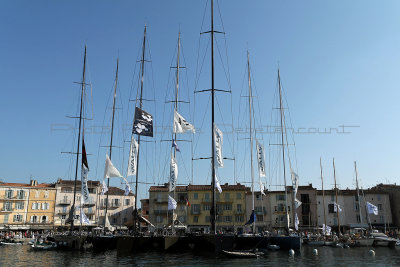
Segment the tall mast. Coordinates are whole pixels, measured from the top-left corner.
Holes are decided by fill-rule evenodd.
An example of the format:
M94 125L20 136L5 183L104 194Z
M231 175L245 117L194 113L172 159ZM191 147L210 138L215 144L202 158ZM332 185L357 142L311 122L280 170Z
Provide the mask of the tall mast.
M137 199L138 185L139 169L139 165L140 145L140 138L141 136L139 134L137 135L138 143L137 163L136 166L137 170L136 171L135 192L135 202L133 218L134 220L134 232L136 235L138 231L137 216ZM143 100L143 93L144 73L145 54L146 34L147 26L145 25L144 31L143 44L142 48L141 69L141 86L140 91L139 106L142 110ZM132 132L133 134L133 129Z
M358 201L358 205L360 220L361 228L363 223L362 220L362 214L361 207L360 202L361 204L359 191L358 178L358 173L356 163L356 161L354 161L355 172L356 178L356 186Z
M288 202L287 197L288 199L286 180L286 174L285 157L285 153L284 134L284 130L286 134L286 129L284 126L284 114L282 97L282 93L280 77L280 71L278 67L278 84L279 88L280 106L280 112L281 132L281 138L283 166L284 181L285 193L285 221L286 225L285 225L287 233L289 234L289 219L288 206Z
M338 200L338 190L336 182L336 177L335 162L333 157L333 162L334 178L335 187L336 203L336 212L338 220L338 230L339 236L341 235L340 224L340 215Z
M320 167L321 179L322 187L323 203L324 220L325 229L324 232L325 237L326 235L326 230L327 226L326 221L326 215L325 198L324 189L323 180L322 163L321 157L320 159Z
M75 209L76 188L77 187L78 167L79 160L80 140L81 131L82 119L83 108L84 100L83 102L85 87L85 81L86 61L86 52L87 48L85 44L84 57L83 70L81 86L81 97L80 110L79 121L78 140L76 158L76 167L74 185L74 190L73 203L71 208L70 215L72 215L71 222L70 231L72 234L74 223L74 219L73 217Z
M176 87L175 94L174 107L174 111L178 111L179 91L179 80L180 60L180 33L179 31L178 44L177 58L176 67ZM172 223L171 227L173 235L175 233L174 222L174 209L172 209ZM176 142L177 133L173 133L173 142ZM173 147L175 161L176 159L176 146ZM170 193L175 200L175 187L172 193Z
M119 59L117 58L116 74L114 90L113 101L112 113L111 126L110 146L109 147L109 155L110 161L112 156L113 136L114 126L115 112L116 94L118 82L118 75ZM107 189L106 196L106 205L104 221L104 232L105 234L105 229L107 216L109 200L109 192ZM109 188L110 183L110 179L107 179L107 187Z
M216 214L215 191L215 150L214 143L215 145L214 130L215 117L214 110L214 99L215 95L214 80L214 11L213 13L214 0L211 0L211 57L211 89L212 101L211 124L211 134L212 138L211 147L212 156L211 159L212 171L211 186L212 198L211 221L211 233L216 234Z
M250 164L251 174L251 180L252 200L252 213L254 213L255 206L254 199L254 180L253 159L253 145L252 124L252 94L251 81L250 70L249 55L249 51L247 51L247 58L248 76L248 80L249 98L248 96L249 102L249 120L250 140L250 156L251 160ZM255 233L255 222L253 222L253 233Z

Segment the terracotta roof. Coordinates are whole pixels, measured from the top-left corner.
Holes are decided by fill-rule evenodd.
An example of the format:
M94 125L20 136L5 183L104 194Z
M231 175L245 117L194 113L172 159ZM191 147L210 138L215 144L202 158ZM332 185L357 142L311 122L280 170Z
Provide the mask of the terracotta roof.
M121 189L117 187L114 187L110 186L109 188L108 186L108 191L109 195L125 195L125 190ZM134 196L134 194L130 192L128 195L129 196ZM99 194L101 194L100 192Z
M211 185L190 185L186 186L177 186L175 191L177 192L198 191L210 191L211 189ZM245 186L240 184L235 185L231 185L225 184L221 186L222 190L233 191L237 191L248 190L250 189ZM169 191L168 183L163 186L152 186L149 188L149 192L165 192Z
M340 190L339 188L338 193L338 195L357 195L357 193L356 189L350 189ZM386 194L388 193L381 190L378 190L374 188L375 189L364 189L362 190L364 194ZM336 194L336 190L332 189L333 190L324 190L325 195L331 195ZM317 194L320 195L322 195L322 190L317 190ZM362 194L361 190L360 192L360 196Z
M22 187L39 188L44 188L55 187L55 184L42 183L42 184L35 185L33 186L29 184L19 183L0 183L0 186L3 187Z

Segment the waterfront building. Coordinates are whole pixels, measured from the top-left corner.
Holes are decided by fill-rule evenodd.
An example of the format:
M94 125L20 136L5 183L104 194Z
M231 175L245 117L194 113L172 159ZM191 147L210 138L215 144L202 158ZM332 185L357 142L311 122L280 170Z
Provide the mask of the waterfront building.
M293 195L289 190L287 193L288 198L286 202L286 196L285 191L269 191L269 208L271 216L271 228L274 230L284 230L286 227L285 222L286 210L287 208L288 214L289 227L294 228L294 223L292 210L293 210ZM285 206L287 202L287 207Z
M339 222L342 230L359 227L369 228L369 222L373 228L384 228L385 224L392 224L392 219L389 194L374 189L360 190L360 197L359 199L356 190L347 189L345 190L339 190L338 192L339 218L335 209L336 195L335 190L325 190L325 204L326 224L337 230ZM318 190L317 194L318 210L318 225L321 226L324 224L324 213L322 191ZM378 215L371 214L367 214L366 201L378 207Z
M142 199L140 200L141 204L140 214L144 219L149 220L149 200L148 198L146 199ZM143 230L143 228L147 228L148 224L144 222L140 222L140 226Z
M381 191L380 192L386 193L389 195L389 199L393 223L393 226L400 228L400 186L395 184L383 184L381 183L370 189Z
M268 190L264 190L265 196L259 191L254 192L254 208L256 215L256 232L259 233L271 229L271 220L270 199L270 195ZM246 191L246 212L245 221L243 224L247 222L250 218L252 211L252 205L253 197L251 191ZM249 225L245 227L245 232L252 232L252 227L253 226Z
M312 184L305 186L299 186L296 197L302 204L296 210L293 208L293 213L292 215L294 219L294 212L296 212L299 220L299 230L310 230L315 229L318 225L317 199L317 189L313 188ZM292 208L295 207L293 201ZM292 195L292 191L291 192Z
M210 213L212 202L211 185L189 185L187 186L177 186L175 190L175 199L177 203L177 208L175 211L176 220L175 224L182 224L187 225L189 231L196 232L209 232L210 228ZM216 227L217 231L228 232L242 232L246 219L246 190L249 190L243 185L226 185L221 185L222 193L216 192L216 198L217 218ZM161 186L151 186L149 190L149 221L158 228L168 225L172 222L172 211L168 211L168 197L169 191L168 184Z
M56 227L62 227L64 228L70 226L65 224L66 219L68 218L71 207L73 203L74 191L74 180L66 180L58 179L55 185L56 192L56 201L54 218L54 223ZM90 222L89 226L96 226L97 224L96 209L97 211L97 195L100 189L100 182L96 181L92 181L88 180L88 189L91 200L90 203L83 206L83 210L85 214L88 218ZM76 207L74 215L75 216L74 225L78 227L80 223L79 217L80 211L78 207L81 201L81 182L82 181L78 180L76 186L76 192L75 207Z
M125 195L125 190L115 187L110 186L108 189L108 203L107 212L109 221L112 226L118 229L125 228L133 219L133 214L134 208L135 198L134 194L130 193L127 195ZM105 212L107 201L107 194L102 195L100 191L97 196L99 205L98 206L98 225L103 226L105 222Z
M56 197L56 193L55 184L48 184L44 183L40 184L35 180L31 180L29 191L29 195L27 209L26 224L29 225L29 229L34 230L48 230L53 229L54 225L54 213Z
M0 230L28 230L30 226L26 226L30 184L16 183L6 183L0 182Z

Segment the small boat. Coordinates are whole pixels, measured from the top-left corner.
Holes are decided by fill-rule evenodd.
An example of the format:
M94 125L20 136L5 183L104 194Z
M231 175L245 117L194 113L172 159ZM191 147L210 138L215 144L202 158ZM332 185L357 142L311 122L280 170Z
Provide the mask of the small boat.
M32 249L37 251L46 250L55 250L53 249L57 248L57 244L54 242L48 241L44 241L46 242L36 242L31 245L31 247Z
M12 239L10 240L4 240L0 241L0 245L22 245L23 243L23 241L16 241Z
M244 250L242 251L234 251L222 250L222 253L227 256L229 257L240 258L256 258L261 256L265 254L263 252L255 251Z
M272 244L268 245L267 246L268 250L270 250L275 251L280 249L281 248L277 245Z
M354 239L354 245L359 247L372 246L374 242L374 238L361 238L359 239Z
M325 245L325 241L323 240L309 240L307 243L308 245L313 246L321 246Z

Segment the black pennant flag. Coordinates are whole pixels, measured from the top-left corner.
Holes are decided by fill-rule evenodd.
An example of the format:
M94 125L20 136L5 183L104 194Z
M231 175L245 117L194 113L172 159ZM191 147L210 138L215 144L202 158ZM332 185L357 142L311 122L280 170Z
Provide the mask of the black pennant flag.
M153 119L152 115L151 115L145 111L137 107L136 106L135 111L133 133L134 134L136 134L146 136L153 137Z

